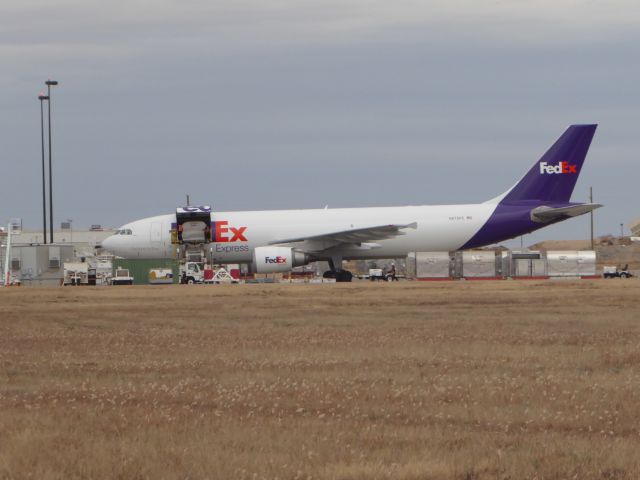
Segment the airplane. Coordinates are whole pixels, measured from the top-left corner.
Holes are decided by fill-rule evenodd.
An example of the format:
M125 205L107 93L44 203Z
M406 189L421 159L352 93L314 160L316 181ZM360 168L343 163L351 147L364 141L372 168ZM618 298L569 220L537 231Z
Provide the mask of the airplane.
M122 258L176 258L176 244L195 241L205 245L212 263L225 264L231 263L248 264L251 272L260 273L288 272L294 268L315 261L329 261L330 270L324 275L342 282L351 281L352 274L342 268L342 260L396 258L403 257L414 251L453 251L483 247L526 234L555 223L590 212L603 205L591 203L573 203L570 199L597 126L593 124L571 125L517 183L499 196L478 204L351 208L334 208L263 211L216 212L205 206L178 208L176 213L146 218L126 224L101 243L104 249Z

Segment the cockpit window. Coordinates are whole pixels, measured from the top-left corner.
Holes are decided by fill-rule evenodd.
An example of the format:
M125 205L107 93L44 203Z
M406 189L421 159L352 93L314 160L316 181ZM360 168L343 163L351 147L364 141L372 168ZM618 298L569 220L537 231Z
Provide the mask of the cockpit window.
M130 229L119 229L115 231L114 235L132 235L132 230Z

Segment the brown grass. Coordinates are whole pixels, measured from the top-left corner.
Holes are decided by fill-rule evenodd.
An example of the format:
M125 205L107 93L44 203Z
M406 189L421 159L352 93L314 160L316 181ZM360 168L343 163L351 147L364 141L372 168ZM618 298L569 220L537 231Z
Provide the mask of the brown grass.
M588 281L523 281L326 285L175 286L42 289L0 289L0 478L246 479L301 478L352 479L388 478L415 479L640 479L640 282L636 280Z

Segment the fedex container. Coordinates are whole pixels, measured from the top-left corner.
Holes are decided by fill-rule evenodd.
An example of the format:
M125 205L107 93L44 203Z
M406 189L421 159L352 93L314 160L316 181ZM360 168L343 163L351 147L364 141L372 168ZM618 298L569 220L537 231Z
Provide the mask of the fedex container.
M465 278L495 278L497 275L497 268L496 255L494 251L464 251L462 257L462 276Z
M547 277L546 268L546 263L544 259L528 259L521 258L512 260L514 268L513 275L515 277Z
M451 260L449 252L415 252L415 274L416 278L426 278L443 279L451 277Z
M503 257L508 259L503 268L503 273L505 277L510 276L513 278L535 278L546 277L546 261L538 251L523 250L525 251L515 251L503 252Z
M596 276L596 251L548 251L546 256L547 262L547 269L549 277L571 277Z

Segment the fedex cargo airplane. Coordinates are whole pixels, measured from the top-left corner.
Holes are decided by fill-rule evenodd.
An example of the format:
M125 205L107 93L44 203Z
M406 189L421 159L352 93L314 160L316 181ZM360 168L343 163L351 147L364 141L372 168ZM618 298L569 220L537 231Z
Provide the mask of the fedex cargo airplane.
M176 245L184 242L200 243L214 263L245 263L256 273L288 272L294 267L318 260L328 261L331 269L326 275L341 281L351 281L351 273L342 269L342 260L392 258L404 257L411 251L451 251L481 247L523 235L564 220L587 213L602 205L570 202L570 198L579 175L597 125L572 125L562 135L513 187L493 199L477 204L261 211L216 212L207 207L186 207L178 209L176 213L146 218L124 225L102 243L103 248L123 258L176 258Z

